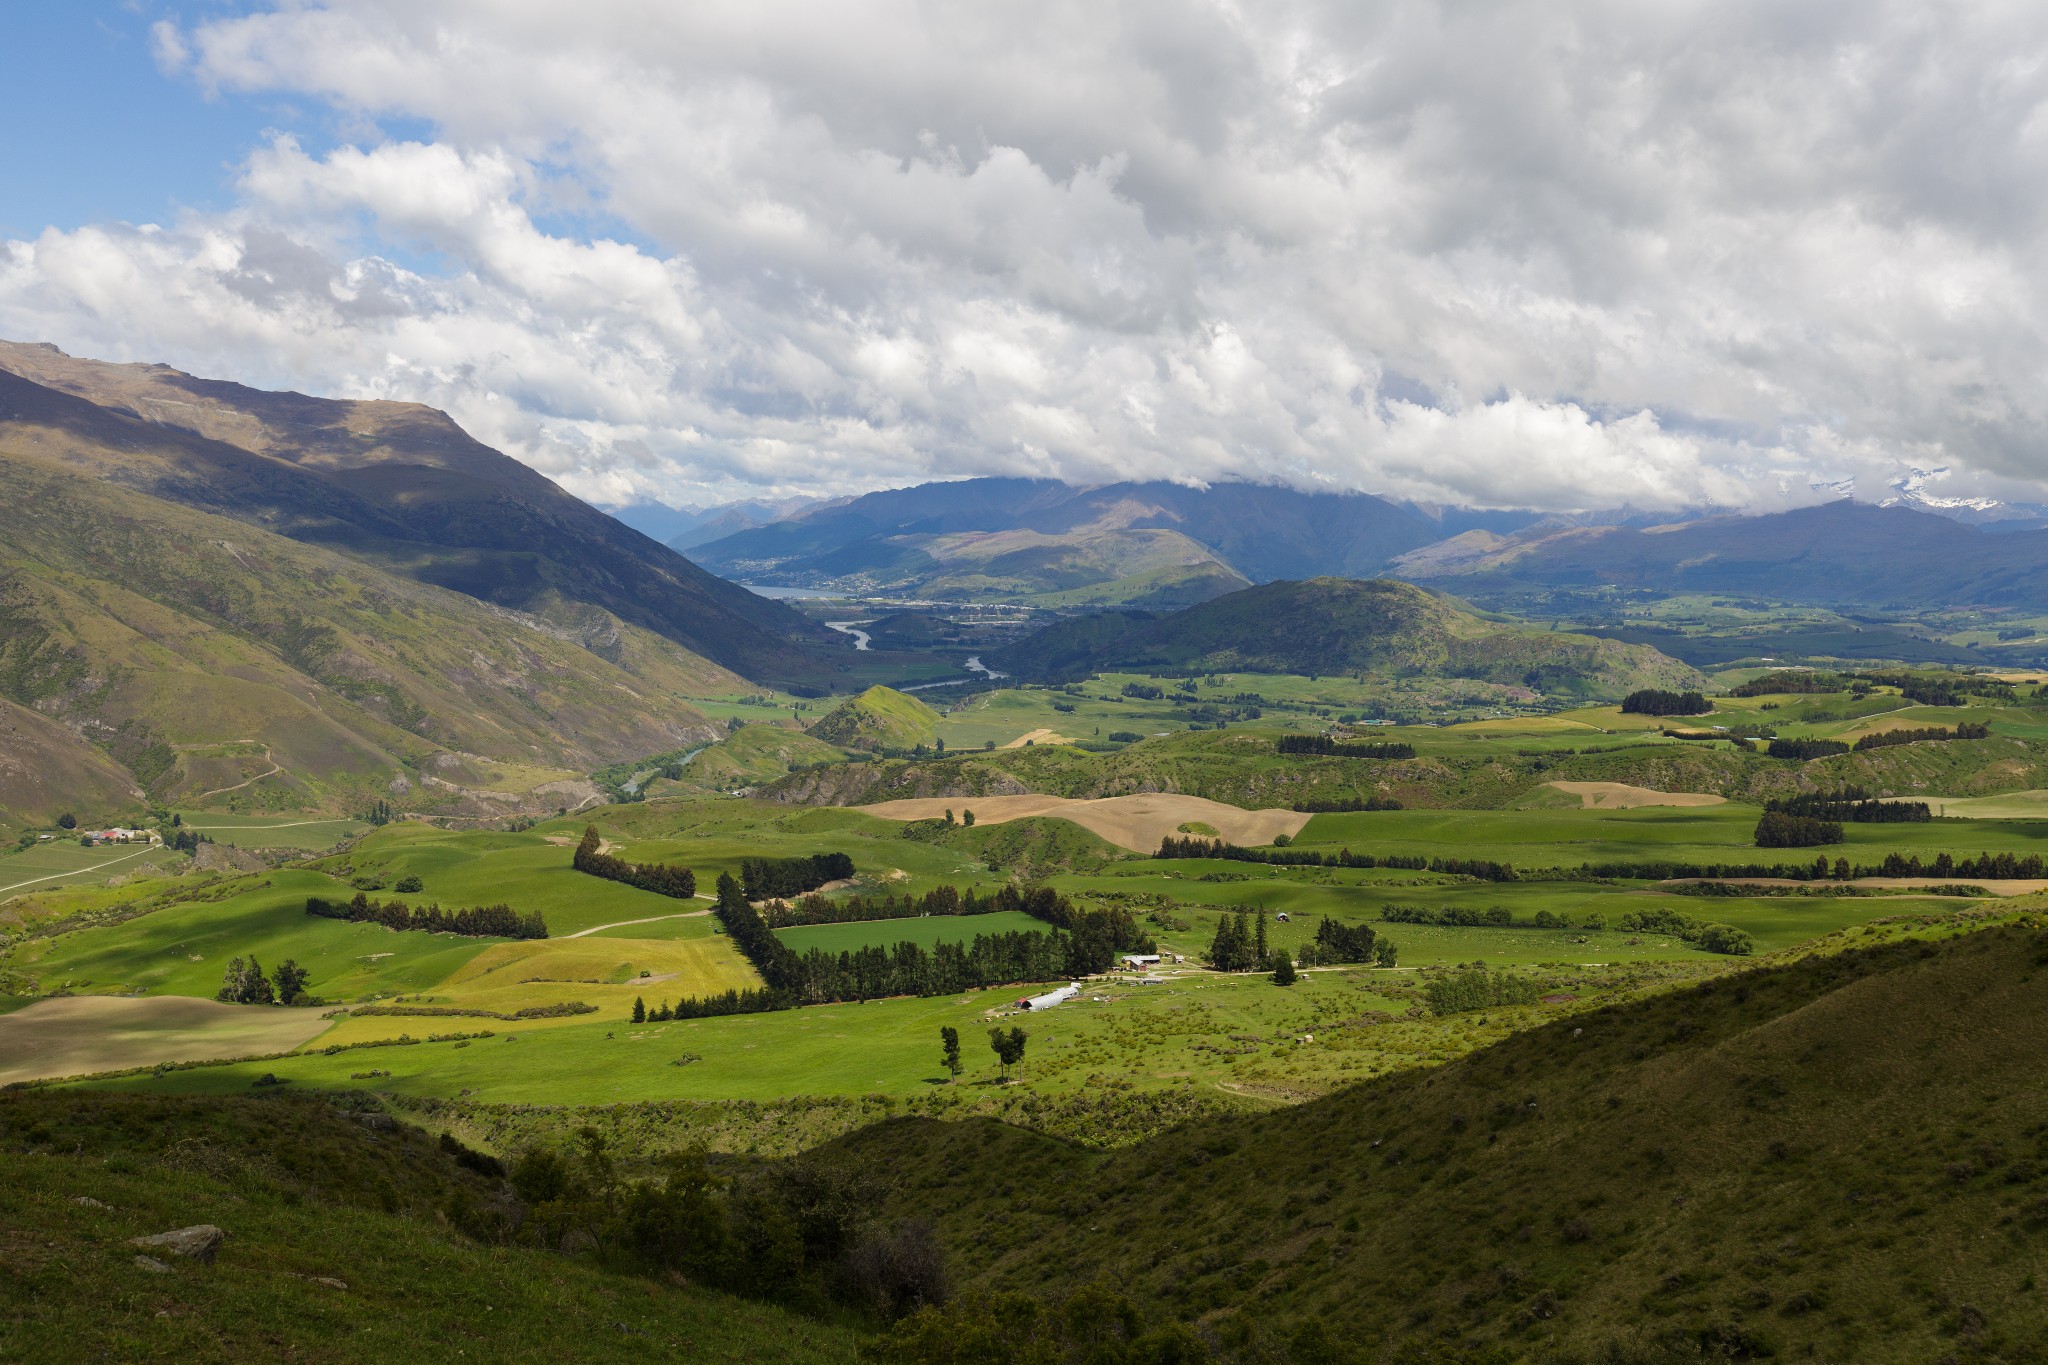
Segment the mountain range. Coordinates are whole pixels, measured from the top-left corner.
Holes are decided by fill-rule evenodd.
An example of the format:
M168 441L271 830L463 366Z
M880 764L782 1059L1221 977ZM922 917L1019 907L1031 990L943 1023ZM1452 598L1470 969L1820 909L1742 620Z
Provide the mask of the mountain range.
M1665 593L1731 593L1857 611L1970 605L2048 611L2048 534L2023 506L1930 498L1910 479L1884 504L1839 500L1783 512L1747 516L1710 509L1679 514L1623 509L1569 515L1422 507L1363 493L1307 493L1269 485L1132 483L1082 488L1042 479L978 478L880 492L819 506L717 539L695 541L692 552L707 568L737 579L858 592L1027 601L1049 606L1115 606L1173 610L1259 583L1325 576L1447 582L1475 601L1507 601L1528 590L1614 585Z
M1535 528L1504 536L1477 529L1395 558L1392 572L1418 581L1454 582L1459 593L1483 600L1512 595L1519 589L1609 585L1671 593L1738 593L1782 601L1909 610L1922 607L1979 605L2037 610L2048 609L2048 530L1989 531L1907 506L1886 507L1845 500L1763 516L1717 516L1673 525Z
M849 590L1036 601L1050 605L1186 606L1254 583L1320 575L1371 576L1399 555L1468 530L1512 531L1539 520L1535 513L1425 512L1366 493L1306 493L1274 485L1234 483L1197 487L1166 483L1130 483L1080 488L1047 479L979 478L872 493L695 546L694 554L706 567L736 579Z

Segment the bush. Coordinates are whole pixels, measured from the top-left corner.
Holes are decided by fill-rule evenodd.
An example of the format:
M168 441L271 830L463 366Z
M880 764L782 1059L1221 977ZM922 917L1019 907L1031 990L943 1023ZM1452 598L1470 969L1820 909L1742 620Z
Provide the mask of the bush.
M416 893L423 890L423 881L418 875L409 875L400 879L393 888L398 893Z

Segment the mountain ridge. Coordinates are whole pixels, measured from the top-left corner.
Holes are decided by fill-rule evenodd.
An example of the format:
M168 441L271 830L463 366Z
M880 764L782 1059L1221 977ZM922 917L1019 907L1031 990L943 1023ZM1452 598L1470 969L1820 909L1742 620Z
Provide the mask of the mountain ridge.
M577 500L539 473L473 439L442 412L417 404L322 399L197 378L162 365L117 365L72 357L47 344L0 342L0 428L21 428L21 439L78 469L161 497L355 555L392 572L520 610L556 596L603 609L758 682L816 676L838 642L794 610L717 578L675 552Z

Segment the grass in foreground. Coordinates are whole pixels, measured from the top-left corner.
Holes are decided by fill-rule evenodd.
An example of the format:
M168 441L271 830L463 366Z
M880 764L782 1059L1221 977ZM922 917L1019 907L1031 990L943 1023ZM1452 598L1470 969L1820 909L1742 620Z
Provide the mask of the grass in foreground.
M843 1328L713 1292L605 1272L580 1259L474 1241L447 1225L450 1212L488 1206L499 1197L494 1184L466 1172L414 1130L369 1130L315 1100L219 1103L29 1093L0 1098L0 1142L10 1177L0 1184L0 1361L196 1359L610 1361L631 1359L849 1361L854 1335ZM211 1267L165 1255L169 1274L140 1269L127 1239L197 1223L221 1226L228 1236Z

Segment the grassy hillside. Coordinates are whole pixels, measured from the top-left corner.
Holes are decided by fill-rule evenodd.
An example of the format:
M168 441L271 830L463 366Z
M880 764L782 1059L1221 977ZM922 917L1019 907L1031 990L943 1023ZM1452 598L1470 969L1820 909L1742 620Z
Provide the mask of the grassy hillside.
M545 616L521 615L385 572L318 547L67 471L13 428L0 427L0 472L20 513L0 523L0 696L49 718L39 723L15 710L8 722L48 758L21 768L0 759L0 807L29 815L76 806L81 819L108 819L135 802L116 773L160 803L245 809L356 809L381 796L400 808L493 813L576 804L594 790L579 775L600 763L714 739L716 731L682 696L739 680L667 640L591 609L556 602Z
M425 1134L375 1116L375 1129L315 1098L192 1100L39 1092L0 1097L0 1143L10 1174L0 1193L8 1250L0 1301L0 1355L11 1360L185 1360L189 1359L615 1361L626 1359L852 1361L855 1335L843 1326L684 1284L606 1271L591 1259L503 1243L506 1214L518 1212L499 1181L469 1171ZM218 1225L227 1235L212 1265L158 1253L166 1272L143 1270L126 1240L200 1223Z
M1430 674L1519 686L1547 696L1618 696L1640 687L1698 686L1703 681L1692 669L1645 647L1485 620L1437 593L1392 581L1324 578L1251 587L1152 622L1094 627L1103 637L1099 646L1077 657L1077 628L1056 626L1044 642L1030 638L992 656L992 665L1028 676L1054 676L1047 661L1058 660L1059 677L1117 668L1176 672L1351 673L1408 676Z
M140 811L144 797L133 774L103 751L51 719L6 699L0 699L0 827L48 827L65 811L79 812L109 822Z
M934 742L939 713L918 699L879 684L842 703L808 728L810 738L843 748L876 751L885 749L907 750Z
M859 1132L828 1150L855 1167L897 1172L901 1201L938 1222L970 1288L1055 1293L1105 1281L1160 1316L1190 1320L1239 1307L1274 1325L1318 1315L1353 1354L1315 1358L1430 1361L1751 1359L1772 1356L1864 1362L2028 1358L2048 1326L2036 1279L2048 1176L2048 1096L2033 1082L2048 1035L2048 936L2011 927L1928 945L1910 941L1762 970L1539 1027L1431 1072L1410 1072L1267 1115L1199 1122L1108 1156L994 1125L903 1121Z
M709 575L679 555L572 497L537 472L474 440L443 413L415 404L326 400L195 378L160 365L114 365L69 357L49 346L0 343L0 447L26 448L85 473L358 558L396 575L449 588L500 606L540 614L558 602L600 610L758 681L831 674L821 650L837 650L825 632L789 608Z
M844 761L848 750L807 733L778 725L757 723L744 725L696 755L673 783L659 781L648 788L651 796L673 790L704 791L725 791L762 785L788 775L794 769Z

